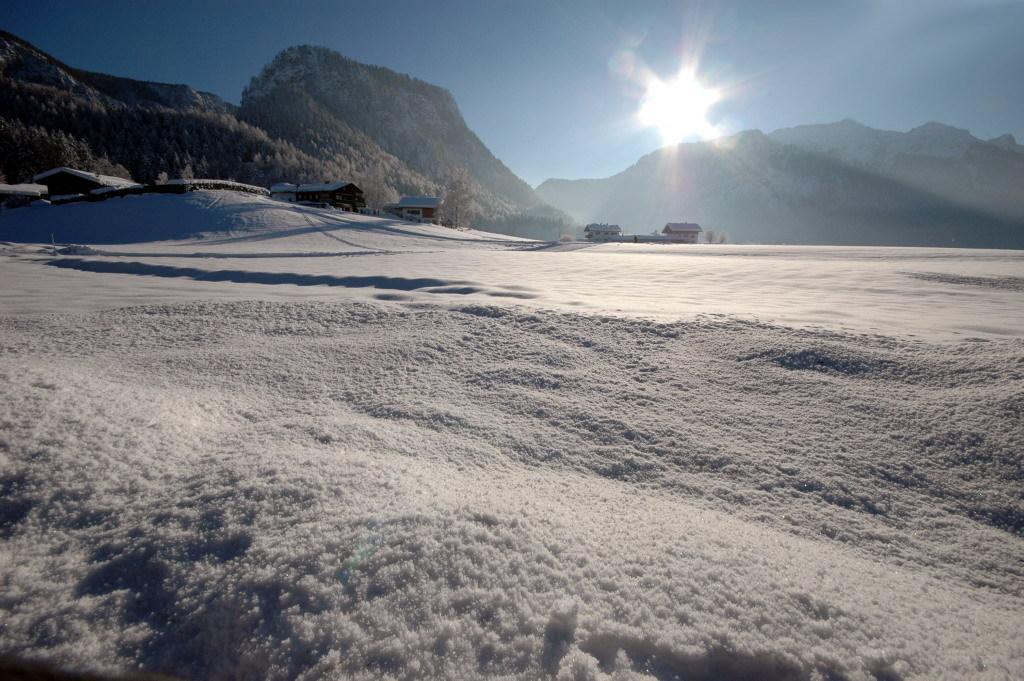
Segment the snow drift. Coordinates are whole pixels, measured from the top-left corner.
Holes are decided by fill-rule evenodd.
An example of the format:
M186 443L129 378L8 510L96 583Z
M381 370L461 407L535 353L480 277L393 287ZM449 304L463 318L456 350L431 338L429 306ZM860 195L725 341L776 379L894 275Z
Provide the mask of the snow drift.
M945 346L712 319L669 323L468 305L415 307L387 304L238 302L145 306L90 313L0 318L2 541L2 649L82 668L139 668L194 678L298 678L821 679L1004 679L1024 672L1019 635L1022 623L1020 453L1024 432L1019 339Z
M205 238L84 248L57 257L38 245L0 243L0 652L102 671L142 670L198 679L351 679L812 680L1008 679L1023 676L1024 461L1024 318L1019 253L936 249L600 246L569 248L331 211L298 209L230 191L83 204L67 227L112 224L126 229L131 211L154 226L214 216L223 231ZM67 216L69 207L15 210L3 216Z

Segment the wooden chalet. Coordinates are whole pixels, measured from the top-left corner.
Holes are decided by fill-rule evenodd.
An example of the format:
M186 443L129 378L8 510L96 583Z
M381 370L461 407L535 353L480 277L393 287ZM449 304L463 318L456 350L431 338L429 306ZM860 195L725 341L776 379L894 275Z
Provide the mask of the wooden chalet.
M294 187L295 202L325 204L348 211L359 211L365 207L366 203L363 191L353 183L345 181L338 181L329 183L315 184L301 184ZM275 199L288 192L272 192L272 195L276 194Z
M419 220L431 222L436 218L440 204L440 199L436 197L418 196L402 196L399 202L385 206L386 211L407 219Z
M298 185L290 183L284 182L275 184L270 187L270 194L272 199L293 203L297 201L297 195Z
M118 177L103 175L66 167L58 167L33 176L33 183L47 186L47 194L52 198L65 197L90 194L98 190L123 189L141 186L132 180Z

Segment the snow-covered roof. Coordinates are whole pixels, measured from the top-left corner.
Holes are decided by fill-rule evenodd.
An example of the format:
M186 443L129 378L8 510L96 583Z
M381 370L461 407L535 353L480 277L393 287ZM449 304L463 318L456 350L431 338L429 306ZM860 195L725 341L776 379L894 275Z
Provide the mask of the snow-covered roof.
M300 184L295 190L299 192L326 192L335 191L354 183L347 181L335 181L337 182L312 184Z
M622 232L620 226L616 224L593 223L586 225L584 232L616 232L614 233Z
M29 184L0 184L0 195L31 196L40 196L44 195L48 192L48 188L44 185L36 184Z
M398 203L392 205L397 208L437 208L441 200L437 197L419 196L403 196Z
M131 184L126 186L106 186L94 189L90 191L90 194L95 195L101 195L129 188L144 188L145 185L139 184Z
M663 233L695 232L702 232L702 228L696 223L684 223L667 223L663 229Z
M252 193L267 194L266 188L254 185L246 184L230 180L208 178L204 179L190 178L176 178L168 180L165 184L170 185L182 185L202 189L235 189Z
M103 175L66 167L58 167L36 175L32 178L34 183L44 179L61 173L65 173L109 187L118 187L122 188L136 186L135 181L118 177Z
M327 192L336 191L347 186L352 185L358 187L355 183L348 181L337 181L328 183L307 183L298 185L286 182L276 183L269 188L272 193L318 192Z

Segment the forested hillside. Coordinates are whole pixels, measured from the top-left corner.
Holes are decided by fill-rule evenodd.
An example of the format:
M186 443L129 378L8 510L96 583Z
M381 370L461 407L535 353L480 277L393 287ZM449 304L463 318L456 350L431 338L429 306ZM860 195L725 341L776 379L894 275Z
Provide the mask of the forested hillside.
M403 194L442 195L451 175L468 170L474 191L474 222L511 233L553 239L567 229L565 215L543 204L533 190L496 159L465 125L449 92L384 68L362 65L323 48L297 47L283 52L247 87L241 110L211 94L180 85L144 82L74 69L9 33L0 32L0 176L11 182L24 182L40 171L62 164L151 183L161 176L212 177L268 186L279 181L304 182L346 178L363 186L372 205L378 206ZM361 84L346 92L337 86L354 79Z

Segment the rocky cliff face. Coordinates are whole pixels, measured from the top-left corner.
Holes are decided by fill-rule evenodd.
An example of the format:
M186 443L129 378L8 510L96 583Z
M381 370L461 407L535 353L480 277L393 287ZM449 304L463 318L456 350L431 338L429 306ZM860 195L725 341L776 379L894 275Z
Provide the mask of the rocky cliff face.
M336 153L374 158L385 155L405 166L397 173L408 189L434 191L444 183L449 172L464 166L478 186L478 208L485 215L506 215L527 209L541 203L531 188L501 163L466 125L451 94L444 89L387 69L359 63L323 47L299 46L283 51L257 75L243 93L239 118L290 140L306 152Z

